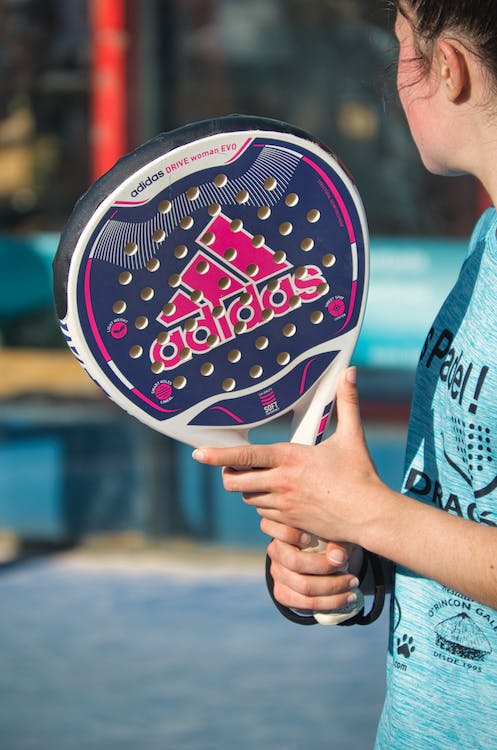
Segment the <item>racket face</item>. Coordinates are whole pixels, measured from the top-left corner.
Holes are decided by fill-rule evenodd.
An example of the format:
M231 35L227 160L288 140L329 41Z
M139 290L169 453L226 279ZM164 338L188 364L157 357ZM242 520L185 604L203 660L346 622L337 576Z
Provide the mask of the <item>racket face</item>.
M367 280L367 229L361 200L350 178L331 153L304 133L272 121L227 117L210 125L203 123L163 137L159 147L145 145L118 167L118 180L110 172L106 181L111 187L107 195L95 186L78 204L61 241L54 266L55 293L62 331L88 373L114 401L151 427L192 445L237 443L249 428L285 414L310 394L344 348L350 356L362 320Z

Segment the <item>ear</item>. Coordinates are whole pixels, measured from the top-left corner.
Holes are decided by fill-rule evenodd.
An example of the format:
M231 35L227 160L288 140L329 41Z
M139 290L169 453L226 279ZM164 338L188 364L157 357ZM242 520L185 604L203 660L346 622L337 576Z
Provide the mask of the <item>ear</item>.
M461 47L448 40L440 40L437 46L437 55L439 67L441 83L444 87L447 96L449 101L457 103L466 99L470 91L470 76L464 48Z

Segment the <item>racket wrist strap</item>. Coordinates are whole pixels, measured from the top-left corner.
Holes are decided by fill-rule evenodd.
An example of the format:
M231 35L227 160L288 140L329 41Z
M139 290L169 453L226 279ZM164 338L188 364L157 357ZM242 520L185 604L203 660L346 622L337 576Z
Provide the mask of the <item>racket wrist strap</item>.
M364 550L362 565L358 577L361 584L364 580L370 566L374 582L374 596L371 608L366 615L364 608L349 619L337 624L341 626L362 625L369 625L376 621L383 611L385 596L384 572L381 561L376 554ZM266 554L266 583L271 598L278 611L287 619L297 624L305 626L319 624L312 614L306 615L291 609L277 601L274 595L274 581L270 572L271 560Z
M337 624L344 626L348 626L357 624L362 626L371 624L377 620L383 611L385 599L385 581L383 565L379 557L373 553L363 549L363 560L359 574L360 587L363 582L370 567L374 584L373 597L373 601L369 612L365 615L364 610L348 620L342 622Z

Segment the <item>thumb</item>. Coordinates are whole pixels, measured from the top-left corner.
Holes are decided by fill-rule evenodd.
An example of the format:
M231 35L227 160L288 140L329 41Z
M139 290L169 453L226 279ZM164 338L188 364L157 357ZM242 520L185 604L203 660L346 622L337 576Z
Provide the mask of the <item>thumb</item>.
M363 433L359 410L359 402L357 388L357 372L356 367L348 367L340 376L337 386L336 402L337 414L337 427L341 432L356 436Z

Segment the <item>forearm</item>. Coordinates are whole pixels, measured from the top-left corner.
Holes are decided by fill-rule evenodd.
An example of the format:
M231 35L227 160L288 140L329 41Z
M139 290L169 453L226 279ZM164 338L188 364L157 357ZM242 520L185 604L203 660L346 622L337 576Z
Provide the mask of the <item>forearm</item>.
M369 505L372 512L366 514L359 526L357 541L362 546L396 563L412 570L497 610L497 529L451 515L383 487L376 490L375 495L370 498Z

